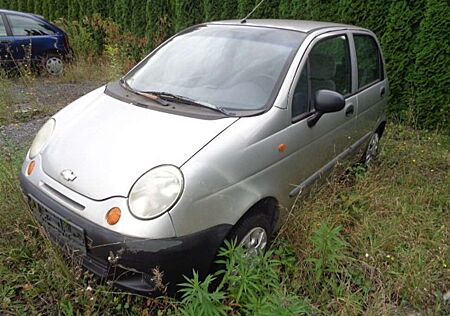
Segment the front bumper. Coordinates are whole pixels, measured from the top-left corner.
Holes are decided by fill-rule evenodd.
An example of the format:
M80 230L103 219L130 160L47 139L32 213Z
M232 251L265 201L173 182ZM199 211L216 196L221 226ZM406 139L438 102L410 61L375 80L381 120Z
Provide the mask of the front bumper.
M178 284L184 281L183 275L192 276L193 269L199 272L200 277L205 277L209 271L218 250L231 226L226 224L217 226L189 235L175 238L153 239L130 237L107 229L75 213L48 196L32 183L21 172L20 179L21 187L37 217L42 223L43 219L38 213L42 211L46 212L46 218L54 216L62 220L57 226L68 222L82 233L83 250L75 252L83 266L101 278L110 280L116 285L127 290L147 295L160 293L160 281L167 286L169 294L175 294ZM70 239L72 235L57 233L58 229L53 222L52 226L43 225L51 239L70 251L74 244ZM154 268L163 273L162 280L159 274L154 272ZM36 213L37 209L41 210Z

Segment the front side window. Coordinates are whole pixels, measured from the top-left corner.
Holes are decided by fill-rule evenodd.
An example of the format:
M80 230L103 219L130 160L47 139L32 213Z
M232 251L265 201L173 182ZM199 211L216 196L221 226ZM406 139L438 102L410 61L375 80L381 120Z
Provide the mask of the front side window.
M361 88L383 79L383 75L382 68L380 52L377 44L372 36L359 34L355 34L354 39L357 59L358 69L358 87Z
M49 35L53 35L54 32L48 25L41 21L35 20L30 18L17 15L7 15L10 22L12 32L14 36L28 36Z
M302 114L312 111L314 107L314 96L317 91L323 89L335 91L345 96L351 93L351 67L349 49L347 37L343 35L324 39L318 42L309 53L307 61L303 69L295 88L292 104L292 117L296 117Z
M3 20L2 15L0 15L0 36L7 36L7 34L5 26Z
M305 37L304 33L286 30L243 26L206 25L194 28L177 36L154 53L123 79L132 89L142 91L164 92L183 96L195 100L232 110L253 111L264 109L270 104L298 48Z

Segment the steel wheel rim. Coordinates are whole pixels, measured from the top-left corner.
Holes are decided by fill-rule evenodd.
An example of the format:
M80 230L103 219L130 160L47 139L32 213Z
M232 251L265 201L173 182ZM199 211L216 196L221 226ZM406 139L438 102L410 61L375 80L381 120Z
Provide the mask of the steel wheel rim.
M246 234L241 241L240 244L245 250L246 254L249 254L260 253L266 249L268 237L265 229L261 227L255 227Z
M374 159L378 152L379 144L379 138L378 133L374 133L369 143L366 154L366 165L371 165Z
M52 75L56 75L60 74L63 70L63 63L60 57L51 57L46 60L46 69L48 73Z

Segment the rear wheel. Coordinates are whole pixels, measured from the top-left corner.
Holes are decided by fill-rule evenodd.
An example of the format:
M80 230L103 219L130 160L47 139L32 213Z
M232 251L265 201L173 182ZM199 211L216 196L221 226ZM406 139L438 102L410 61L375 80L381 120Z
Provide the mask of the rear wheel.
M42 61L42 66L45 72L53 76L57 76L62 74L64 68L64 64L62 56L58 54L50 53L45 56Z
M368 145L363 158L363 162L365 166L370 167L373 163L375 159L378 154L379 148L380 136L378 131L377 131L373 133L371 137Z

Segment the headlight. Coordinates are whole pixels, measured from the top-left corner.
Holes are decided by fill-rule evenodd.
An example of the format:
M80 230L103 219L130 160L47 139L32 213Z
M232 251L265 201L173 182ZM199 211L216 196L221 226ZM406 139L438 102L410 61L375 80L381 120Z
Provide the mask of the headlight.
M55 123L56 123L54 119L49 119L41 128L36 135L33 141L29 151L29 158L32 159L38 155L44 148L47 145L55 127Z
M156 217L169 210L176 202L181 194L183 187L183 177L180 170L174 166L168 165L162 165L164 166L157 167L144 174L133 186L130 193L128 202L130 210L136 217L143 219L150 219Z

